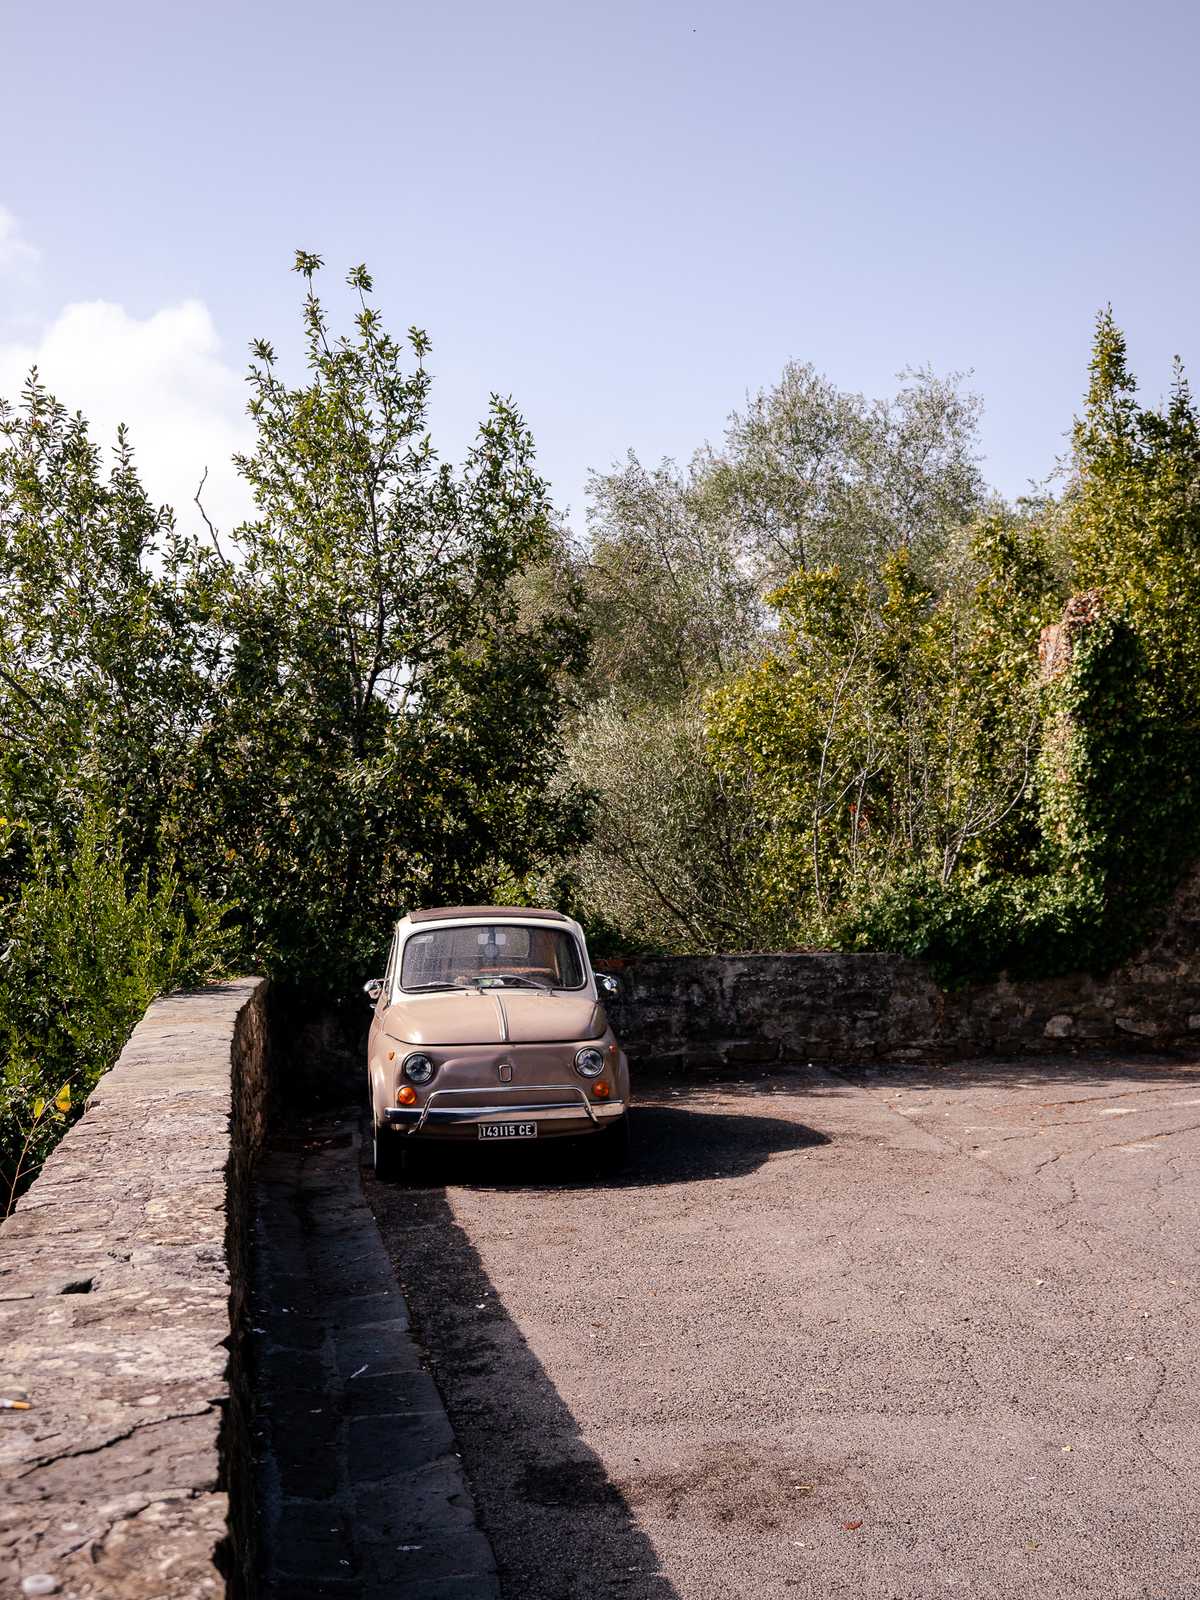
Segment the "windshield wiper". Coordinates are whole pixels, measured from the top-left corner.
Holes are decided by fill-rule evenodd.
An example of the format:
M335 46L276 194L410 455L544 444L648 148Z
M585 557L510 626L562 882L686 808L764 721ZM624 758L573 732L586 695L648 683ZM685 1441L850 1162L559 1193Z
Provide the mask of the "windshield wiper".
M506 986L510 984L522 984L542 992L552 992L552 986L548 985L518 974L506 974L501 976L501 983Z
M404 986L404 992L410 993L419 991L442 990L452 989L457 990L468 989L475 986L453 982L429 982Z

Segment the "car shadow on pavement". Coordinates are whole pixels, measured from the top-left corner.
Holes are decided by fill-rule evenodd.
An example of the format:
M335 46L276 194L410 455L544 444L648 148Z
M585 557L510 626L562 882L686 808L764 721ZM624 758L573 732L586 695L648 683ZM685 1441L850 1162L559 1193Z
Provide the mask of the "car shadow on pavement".
M779 1116L713 1113L691 1107L638 1103L631 1112L632 1152L627 1167L605 1172L595 1136L579 1139L550 1139L482 1148L472 1141L432 1143L414 1152L409 1182L413 1188L451 1184L478 1188L603 1189L654 1186L744 1177L774 1156L830 1143L828 1136L807 1125Z
M585 1442L575 1417L499 1297L478 1253L455 1219L444 1187L382 1184L364 1164L363 1185L406 1298L413 1327L445 1403L476 1502L477 1513L494 1551L506 1600L680 1600L652 1544L598 1454Z

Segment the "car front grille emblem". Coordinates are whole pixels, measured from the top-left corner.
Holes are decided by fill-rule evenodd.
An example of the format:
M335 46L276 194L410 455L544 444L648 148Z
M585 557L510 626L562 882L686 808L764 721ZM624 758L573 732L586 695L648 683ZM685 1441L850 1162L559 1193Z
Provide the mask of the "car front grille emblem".
M508 1083L512 1081L512 1066L510 1062L499 1063L498 1070L499 1080L503 1083Z

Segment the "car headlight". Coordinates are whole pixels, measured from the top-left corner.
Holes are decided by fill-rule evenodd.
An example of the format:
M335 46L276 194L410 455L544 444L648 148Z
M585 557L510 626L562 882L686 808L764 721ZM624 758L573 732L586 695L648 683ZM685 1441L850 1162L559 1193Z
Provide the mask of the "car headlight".
M604 1070L605 1060L603 1052L595 1047L585 1047L578 1051L575 1058L575 1070L586 1078L595 1078Z
M434 1074L435 1066L432 1060L426 1054L416 1053L407 1057L403 1064L403 1073L412 1083L423 1084L429 1082Z

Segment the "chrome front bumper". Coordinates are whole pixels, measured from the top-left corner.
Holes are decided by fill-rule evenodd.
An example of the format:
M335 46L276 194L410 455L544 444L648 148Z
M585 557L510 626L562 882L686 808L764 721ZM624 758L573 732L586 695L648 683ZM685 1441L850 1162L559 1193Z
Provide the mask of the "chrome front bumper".
M626 1113L624 1100L591 1101L584 1090L563 1085L533 1086L522 1085L511 1090L445 1089L432 1091L423 1107L387 1106L384 1114L387 1122L412 1134L420 1133L426 1126L466 1126L494 1120L518 1118L535 1121L582 1120L585 1116L596 1127ZM462 1095L479 1096L483 1093L501 1096L511 1094L513 1099L472 1106L439 1105L434 1102ZM531 1087L560 1095L571 1095L575 1098L530 1103L517 1097L529 1094Z

